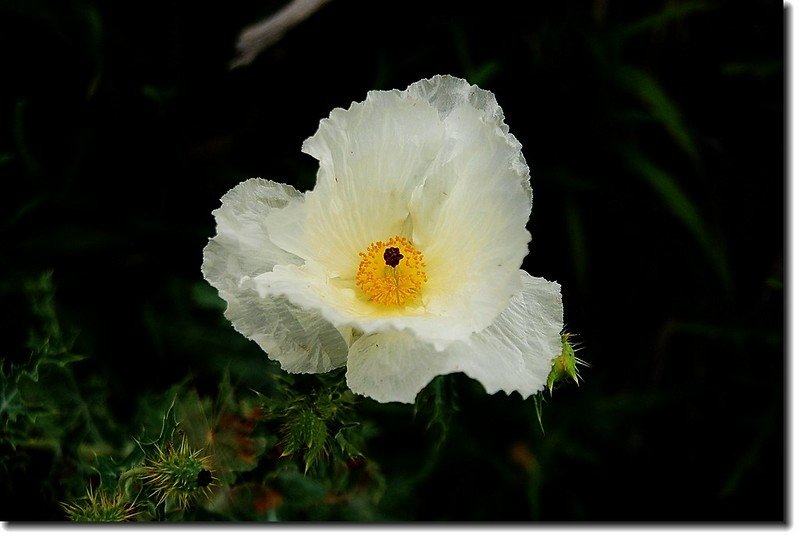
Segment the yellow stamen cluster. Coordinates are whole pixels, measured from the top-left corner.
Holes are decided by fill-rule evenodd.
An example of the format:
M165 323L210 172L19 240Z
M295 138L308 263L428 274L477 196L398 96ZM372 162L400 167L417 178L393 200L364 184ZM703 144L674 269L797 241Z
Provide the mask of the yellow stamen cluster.
M409 240L401 236L395 236L385 242L381 241L374 242L363 252L358 253L361 259L356 278L357 285L373 302L390 306L401 306L413 301L419 294L427 278L424 269L425 265L422 253L413 246Z

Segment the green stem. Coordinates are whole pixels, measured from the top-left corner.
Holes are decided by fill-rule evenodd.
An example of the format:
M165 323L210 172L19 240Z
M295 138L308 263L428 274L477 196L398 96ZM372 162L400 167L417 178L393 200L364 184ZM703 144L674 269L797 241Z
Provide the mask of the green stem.
M138 466L133 468L122 473L119 478L118 483L124 490L124 485L127 480L133 478L139 477L145 475L148 471L146 467L142 466Z

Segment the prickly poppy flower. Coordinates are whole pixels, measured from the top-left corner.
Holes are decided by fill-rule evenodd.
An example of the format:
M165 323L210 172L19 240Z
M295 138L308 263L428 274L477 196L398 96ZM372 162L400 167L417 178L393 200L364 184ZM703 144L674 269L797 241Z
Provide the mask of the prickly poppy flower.
M346 380L352 391L381 401L413 402L418 392L437 375L460 371L482 383L488 393L517 391L525 398L543 389L554 357L560 355L563 316L560 286L519 270L531 236L526 228L533 202L528 170L518 140L510 134L494 95L453 76L438 76L411 84L405 91L371 91L365 101L332 111L301 149L320 162L315 189L302 193L287 185L263 179L250 179L229 190L216 212L217 232L204 250L203 274L228 304L225 314L239 332L254 341L289 373L316 373L346 366Z

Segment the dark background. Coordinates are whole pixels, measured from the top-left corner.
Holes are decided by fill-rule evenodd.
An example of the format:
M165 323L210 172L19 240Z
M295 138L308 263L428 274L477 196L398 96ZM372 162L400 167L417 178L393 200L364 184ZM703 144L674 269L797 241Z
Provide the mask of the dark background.
M13 361L26 355L25 339L30 319L20 281L51 269L60 316L76 333L75 348L88 358L75 366L77 378L104 386L105 408L123 433L135 430L137 400L191 376L200 389L212 390L226 366L240 386L256 386L264 356L225 322L200 274L202 249L215 228L211 213L227 190L248 177L263 177L311 189L316 165L299 147L331 109L362 100L368 90L399 88L439 72L462 76L495 94L533 172L532 250L523 265L530 273L562 283L567 327L581 344L584 383L559 387L544 406L544 436L539 430L530 404L515 396L486 396L473 381L456 376L460 398L448 440L433 469L404 493L391 486L426 456L408 436L415 431L411 411L365 407L382 421L369 451L388 477L389 490L378 510L388 520L705 521L785 521L785 238L784 9L781 2L619 2L611 0L521 3L498 0L471 6L460 2L374 2L334 0L245 67L229 70L238 31L279 8L283 2L200 3L0 1L0 181L0 357ZM3 478L3 518L60 518L59 456L32 451Z

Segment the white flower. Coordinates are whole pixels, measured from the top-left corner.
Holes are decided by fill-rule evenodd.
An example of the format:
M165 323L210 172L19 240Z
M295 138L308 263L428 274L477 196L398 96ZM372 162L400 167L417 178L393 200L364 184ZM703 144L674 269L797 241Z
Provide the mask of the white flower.
M313 136L305 141L301 150L319 160L316 188L303 194L288 185L252 178L229 190L216 212L217 232L204 250L203 274L228 304L225 314L239 332L254 341L289 373L322 373L346 365L346 380L352 391L381 401L413 402L418 392L437 375L460 371L481 382L489 393L518 391L525 398L544 388L553 358L560 354L563 316L560 286L519 270L531 236L526 229L532 201L528 167L492 93L450 76L438 76L411 84L405 91L371 91L365 101L332 111Z

